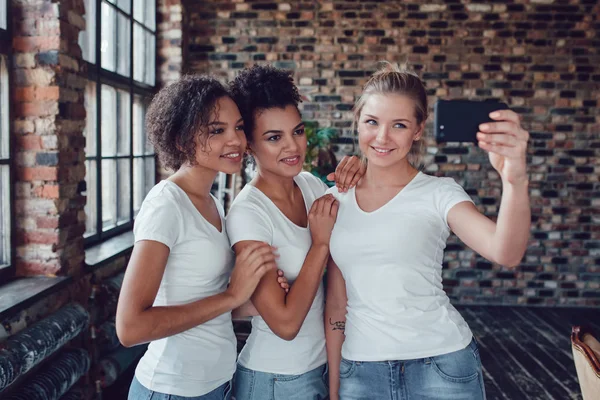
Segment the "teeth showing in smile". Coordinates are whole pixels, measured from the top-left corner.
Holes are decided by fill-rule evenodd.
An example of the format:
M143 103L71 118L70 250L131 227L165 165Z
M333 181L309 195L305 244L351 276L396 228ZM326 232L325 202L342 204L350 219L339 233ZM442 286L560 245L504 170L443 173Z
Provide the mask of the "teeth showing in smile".
M221 157L228 158L233 158L231 159L239 157L240 153L231 153L229 154L224 155Z
M373 147L372 147L375 151L379 153L384 154L388 153L392 151L392 149L384 149Z
M298 156L294 157L282 159L282 161L287 162L292 162L297 160L299 158L297 157Z

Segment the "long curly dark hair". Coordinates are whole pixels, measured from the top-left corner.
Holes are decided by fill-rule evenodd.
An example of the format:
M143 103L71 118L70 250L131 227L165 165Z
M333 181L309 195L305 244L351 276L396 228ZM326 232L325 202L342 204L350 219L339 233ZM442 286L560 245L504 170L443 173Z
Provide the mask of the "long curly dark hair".
M200 134L202 147L206 143L207 129L211 115L215 110L218 99L230 95L226 87L213 77L204 75L186 75L160 90L153 99L146 114L146 124L148 136L156 151L163 166L173 170L179 169L184 163L188 162L192 165L196 165L196 144L195 140Z
M255 124L255 117L257 113L270 108L284 108L289 105L297 106L302 100L293 79L293 72L276 68L270 65L254 65L241 71L237 77L228 85L233 99L237 104L244 120L245 132L248 142L252 142L252 134Z

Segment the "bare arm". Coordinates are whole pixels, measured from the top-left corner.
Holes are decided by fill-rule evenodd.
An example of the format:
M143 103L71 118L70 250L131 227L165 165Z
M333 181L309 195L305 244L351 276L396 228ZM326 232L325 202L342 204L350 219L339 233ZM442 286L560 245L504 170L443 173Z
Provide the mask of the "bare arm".
M118 302L116 320L117 334L122 344L127 347L174 335L204 323L239 306L246 301L263 275L269 270L275 268L273 251L269 246L258 244L247 249L236 262L230 285L227 291L184 305L152 307L163 276L169 254L169 247L159 242L146 240L136 243L127 269Z
M450 227L465 244L489 260L506 266L513 267L517 266L521 260L526 250L529 236L531 218L527 183L519 185L504 184L500 208L496 224L481 213L473 204L468 202L460 203L453 207L448 214L448 222Z
M339 269L330 257L327 272L327 294L325 310L325 320L326 342L329 370L330 400L338 400L340 380L339 371L341 359L341 350L345 337L344 332L345 332L347 297L345 281Z
M254 305L271 330L284 340L292 340L296 337L313 302L322 279L323 271L329 255L329 239L337 213L337 202L330 194L315 201L309 213L309 222L313 243L307 254L300 272L287 294L279 287L275 270L270 272L264 276L251 298ZM257 242L249 241L242 241L234 245L234 249L238 255L248 246Z
M503 186L503 191L498 218L496 224L481 214L472 204L461 203L452 208L448 214L448 223L452 230L471 248L492 261L511 267L518 265L526 250L530 231L531 217L526 166L526 152L529 135L521 126L519 116L511 110L502 110L489 114L495 122L482 124L478 133L479 146L489 152L490 162L500 175Z
M233 310L232 311L232 319L238 319L260 315L256 309L250 300L249 300L243 304L239 307ZM284 275L283 271L277 269L277 281L281 289L285 291L286 293L289 292L289 284L287 280Z

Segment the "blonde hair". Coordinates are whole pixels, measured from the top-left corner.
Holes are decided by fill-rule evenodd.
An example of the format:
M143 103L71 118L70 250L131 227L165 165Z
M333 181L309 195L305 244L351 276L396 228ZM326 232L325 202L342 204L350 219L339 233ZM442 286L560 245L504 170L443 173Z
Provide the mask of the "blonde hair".
M354 116L353 129L354 130L363 108L369 97L374 94L395 94L409 96L414 102L416 123L420 125L428 118L428 109L426 89L422 81L418 75L405 64L399 65L385 61L381 67L371 76L363 88L363 92L355 104L353 111ZM421 138L413 143L408 155L408 161L413 167L418 168L421 166L422 159L426 149L423 132Z

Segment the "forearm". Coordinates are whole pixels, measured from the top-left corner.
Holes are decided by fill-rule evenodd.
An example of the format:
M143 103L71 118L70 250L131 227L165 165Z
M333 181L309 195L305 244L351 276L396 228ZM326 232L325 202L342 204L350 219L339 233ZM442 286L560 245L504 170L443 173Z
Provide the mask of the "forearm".
M504 182L501 203L496 225L496 229L493 239L492 247L495 261L508 266L516 266L522 258L526 250L530 234L531 216L528 185L526 181L514 184Z
M190 303L181 305L152 307L133 315L117 315L117 327L119 339L127 347L156 340L175 335L202 324L228 312L240 305L235 300L227 291Z
M301 270L286 296L283 308L281 311L281 317L288 324L294 327L294 329L299 329L310 309L322 280L324 268L329 256L329 251L328 246L322 245L313 245L308 252Z
M345 337L344 333L346 320L346 309L326 304L324 326L325 324L326 343L329 371L329 382L331 399L334 400L338 398L339 387L340 383L339 371L341 359L341 350Z

